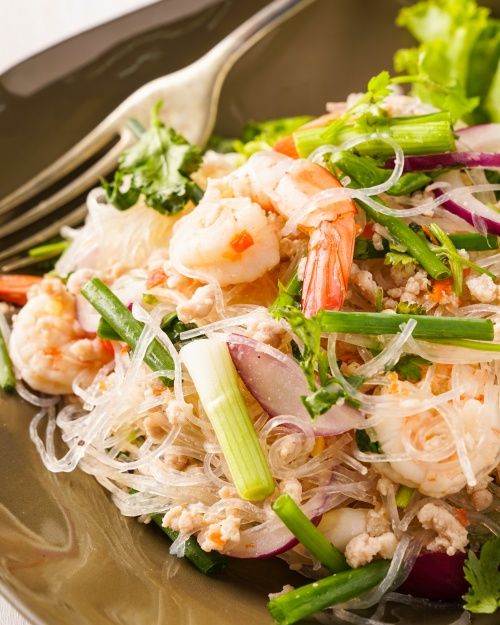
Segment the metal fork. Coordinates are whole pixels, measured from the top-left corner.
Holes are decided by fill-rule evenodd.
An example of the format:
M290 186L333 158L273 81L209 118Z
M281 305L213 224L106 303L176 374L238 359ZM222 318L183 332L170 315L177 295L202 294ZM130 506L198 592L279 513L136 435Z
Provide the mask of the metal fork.
M22 238L26 231L36 229L38 221L49 217L81 196L103 176L115 170L120 153L134 142L134 136L126 122L133 118L146 125L153 104L161 98L166 104L162 117L166 124L173 127L193 143L204 146L211 134L215 123L219 98L224 79L237 60L273 29L315 0L275 0L242 24L197 61L177 71L149 82L131 95L92 131L71 149L28 182L0 201L0 217L5 223L0 226L0 271L11 271L30 263L26 257L13 260L16 256L58 234L63 226L75 226L82 222L86 214L86 206L82 205L35 232ZM36 196L56 185L88 161L94 161L85 170L47 198L36 203ZM26 202L27 206L18 216L13 212ZM16 236L19 242L9 245L6 238ZM113 145L102 157L98 155L115 141Z

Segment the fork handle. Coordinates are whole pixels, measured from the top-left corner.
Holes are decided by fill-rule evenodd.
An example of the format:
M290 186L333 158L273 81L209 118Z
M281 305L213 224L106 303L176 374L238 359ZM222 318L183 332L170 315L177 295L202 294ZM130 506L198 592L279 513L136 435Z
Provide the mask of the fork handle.
M207 64L216 71L221 82L239 58L275 28L316 0L274 0L244 22L237 28L223 39L219 43L200 59L200 63Z

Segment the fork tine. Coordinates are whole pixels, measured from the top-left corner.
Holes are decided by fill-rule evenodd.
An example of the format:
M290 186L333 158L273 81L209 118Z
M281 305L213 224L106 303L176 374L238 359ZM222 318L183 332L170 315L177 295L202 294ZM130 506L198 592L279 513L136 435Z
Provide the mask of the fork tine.
M0 216L16 206L28 200L62 178L83 163L110 142L117 133L116 129L105 120L79 142L53 163L42 171L29 181L5 197L0 202Z
M87 213L87 205L83 205L41 230L18 243L0 252L0 261L4 261L9 258L25 251L30 248L41 244L52 237L57 236L63 226L75 226L82 222ZM0 271L8 271L9 263L0 266Z
M126 148L129 143L131 137L129 133L124 133L119 142L114 146L100 159L79 176L47 199L21 214L0 227L0 239L19 231L23 228L50 214L76 198L98 181L100 176L106 175L116 167L119 154Z

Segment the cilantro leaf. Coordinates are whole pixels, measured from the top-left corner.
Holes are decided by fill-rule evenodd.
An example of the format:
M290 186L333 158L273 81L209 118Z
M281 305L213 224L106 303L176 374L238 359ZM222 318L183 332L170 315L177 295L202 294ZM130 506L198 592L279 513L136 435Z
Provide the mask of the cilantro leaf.
M161 322L161 328L176 346L189 342L181 340L180 333L193 329L198 326L194 323L185 323L179 320L176 312L173 312L166 315Z
M412 93L435 106L450 112L455 119L464 119L470 123L500 120L500 74L498 67L500 56L500 22L489 18L489 10L478 6L475 0L424 0L400 11L397 21L398 25L407 28L420 44L416 48L399 50L394 61L397 71L409 74L413 80Z
M469 590L463 597L465 603L464 608L470 612L490 614L494 613L500 606L500 536L488 541L482 546L479 559L473 551L469 551L467 560L464 565L464 576L471 586Z
M321 327L318 319L314 317L308 319L298 308L291 306L284 306L278 310L273 310L274 316L285 319L290 325L295 334L299 337L303 344L301 355L300 365L304 373L310 389L315 392L316 388L315 369L318 363L320 351Z
M416 303L412 303L404 301L397 303L396 309L396 313L401 314L422 315L426 315L427 313L426 309L423 306Z
M200 190L190 178L190 174L197 170L201 162L202 156L200 148L190 144L174 130L165 126L158 116L163 102L159 101L153 108L151 118L151 126L132 147L127 150L120 156L118 169L111 183L104 181L103 186L109 199L117 209L124 210L130 208L142 194L147 205L161 213L173 215L181 211L189 200L198 201Z
M319 387L318 389L308 396L302 396L301 399L304 405L313 419L326 412L341 399L345 398L346 394L342 387L337 382L333 382L325 386Z
M400 380L406 380L410 382L419 382L422 378L423 372L421 367L428 366L432 363L417 355L411 354L404 354L399 360L397 364L390 369L396 372Z
M406 266L412 264L416 264L416 260L411 256L407 254L395 251L390 251L385 255L384 264L386 265L399 266Z
M355 438L356 444L358 448L361 452L368 453L375 453L379 454L383 452L379 441L373 440L367 430L356 430L355 434Z

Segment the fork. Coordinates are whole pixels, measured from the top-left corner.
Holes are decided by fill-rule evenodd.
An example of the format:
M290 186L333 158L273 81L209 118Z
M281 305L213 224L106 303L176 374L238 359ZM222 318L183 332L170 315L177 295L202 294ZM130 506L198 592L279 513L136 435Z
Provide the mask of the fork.
M149 82L134 92L85 137L61 157L30 180L0 201L0 219L5 222L0 227L0 270L6 273L27 265L33 260L17 257L30 248L40 244L57 235L64 226L74 227L82 222L87 212L84 204L31 234L26 231L36 229L39 220L46 220L90 189L100 178L109 175L116 167L120 153L132 144L135 136L127 123L132 118L146 125L151 107L160 98L167 104L162 115L164 123L173 127L193 143L204 146L212 133L215 123L220 93L225 78L238 59L266 35L315 0L274 0L243 23L197 61L177 71ZM47 198L36 202L37 196L58 185L76 169L84 167L83 171ZM8 246L7 236L20 240ZM14 214L23 204L28 204L20 214Z

